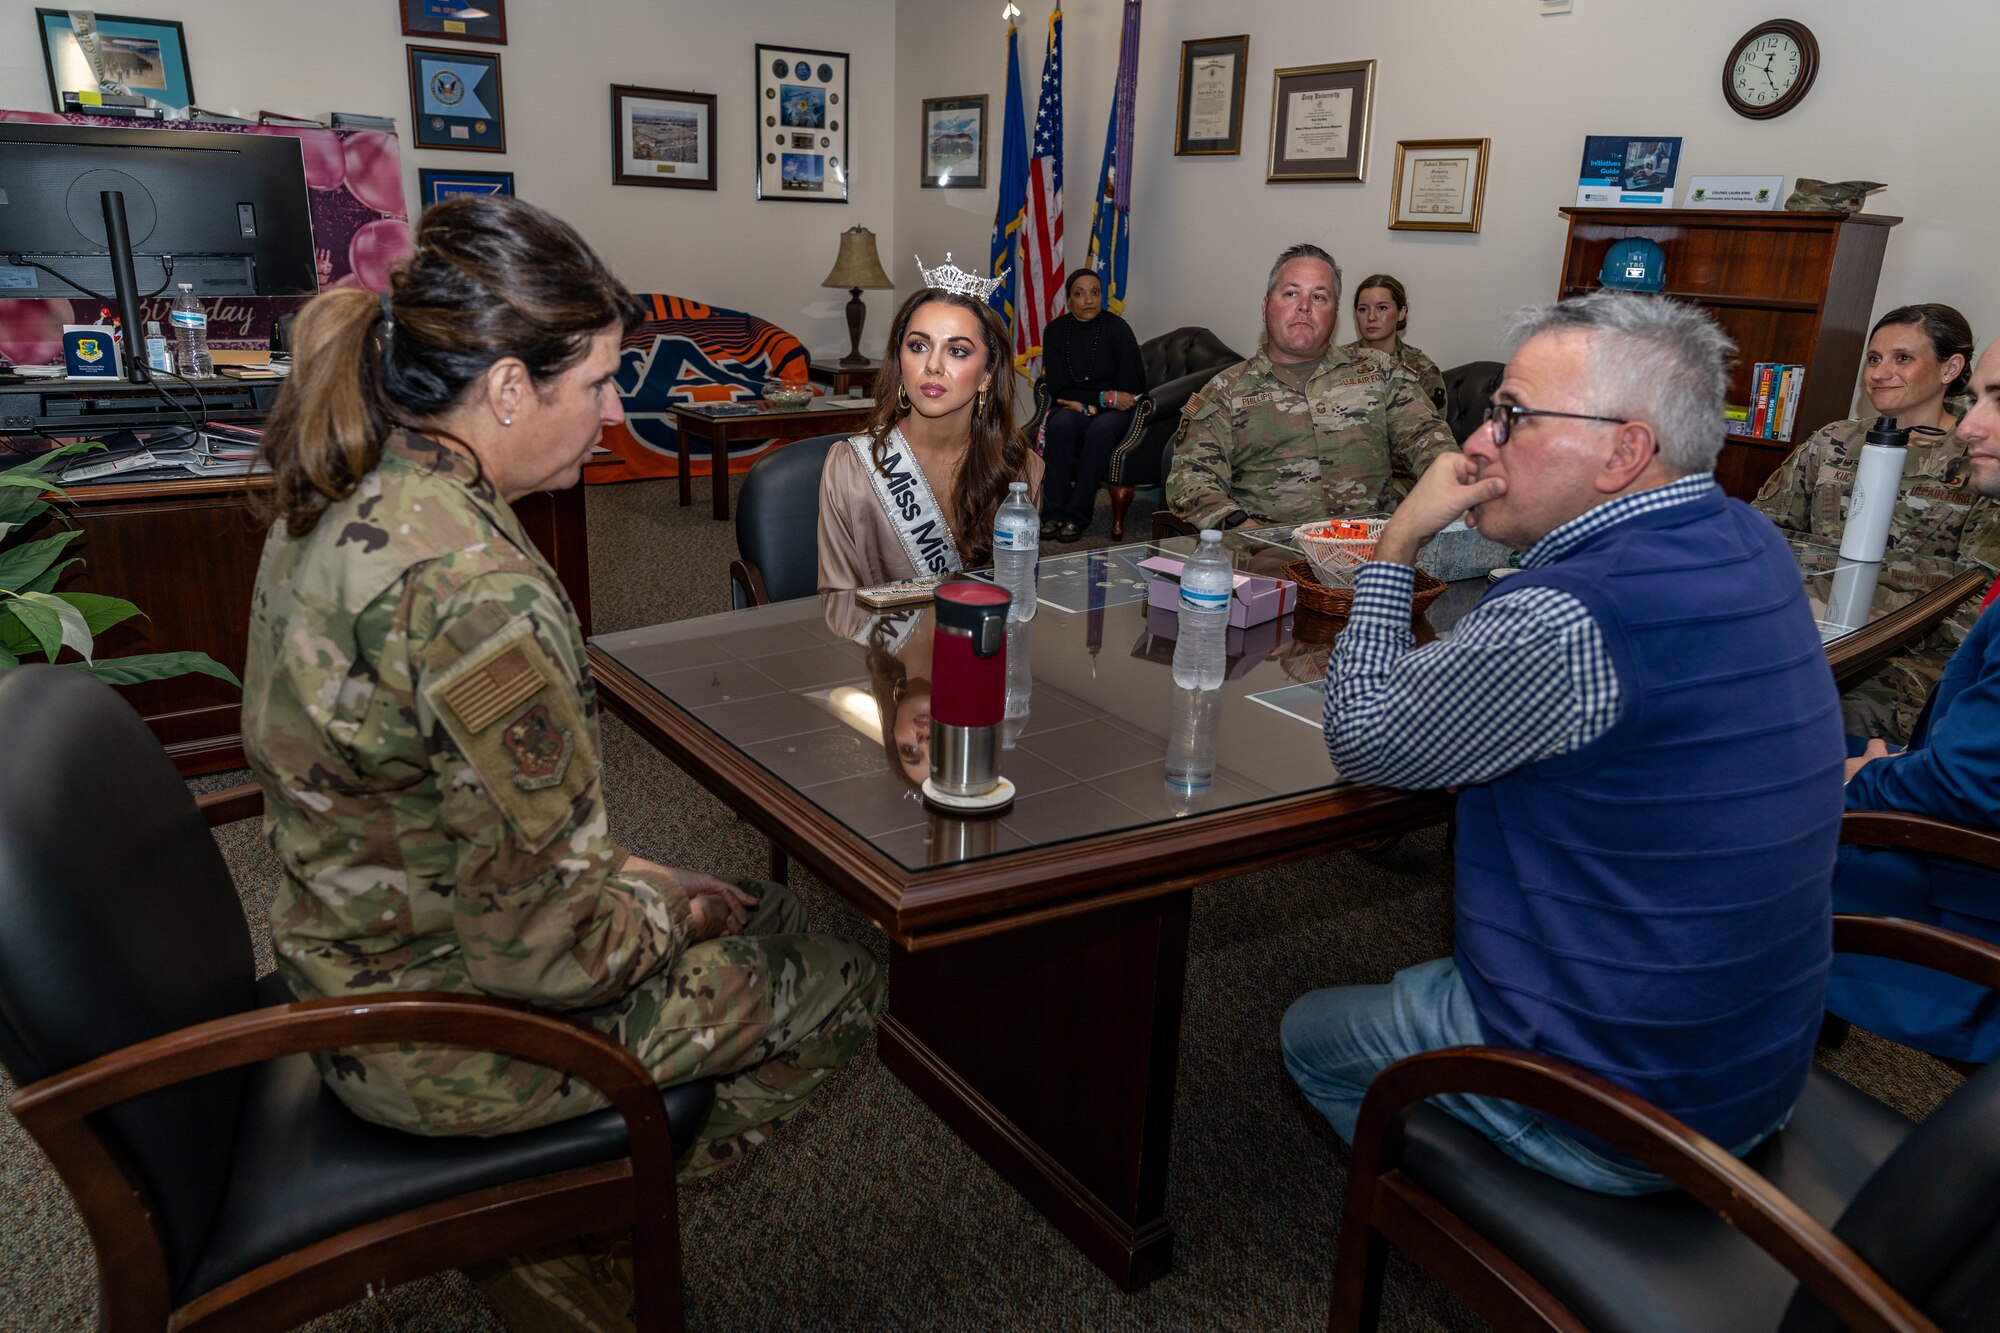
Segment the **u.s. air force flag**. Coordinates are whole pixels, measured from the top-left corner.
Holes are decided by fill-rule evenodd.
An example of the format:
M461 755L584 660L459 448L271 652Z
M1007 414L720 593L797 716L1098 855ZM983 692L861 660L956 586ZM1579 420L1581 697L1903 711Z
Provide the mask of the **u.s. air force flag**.
M1100 275L1105 308L1122 315L1128 294L1127 281L1129 236L1130 180L1133 158L1133 135L1140 22L1140 0L1125 0L1115 95L1109 120L1104 160L1098 184L1088 255L1089 266Z

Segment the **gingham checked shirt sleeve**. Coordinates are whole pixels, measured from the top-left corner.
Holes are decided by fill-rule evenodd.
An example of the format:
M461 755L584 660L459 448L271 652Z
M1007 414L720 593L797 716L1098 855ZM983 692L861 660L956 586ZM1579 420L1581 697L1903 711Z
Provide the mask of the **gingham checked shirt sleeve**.
M1618 716L1620 687L1600 630L1582 603L1568 593L1542 586L1491 596L1460 620L1450 638L1417 648L1411 627L1415 572L1408 566L1373 561L1357 571L1352 613L1329 661L1323 727L1331 759L1343 779L1404 789L1430 789L1484 782L1534 762L1577 750L1602 734Z

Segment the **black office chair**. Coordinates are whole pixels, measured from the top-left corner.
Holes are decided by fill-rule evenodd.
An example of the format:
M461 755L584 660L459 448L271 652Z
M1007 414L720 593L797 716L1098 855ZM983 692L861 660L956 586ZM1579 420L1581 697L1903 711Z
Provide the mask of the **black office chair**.
M799 441L770 451L756 461L744 477L738 500L735 528L740 557L729 562L731 609L812 596L818 589L817 534L820 477L828 449L850 437L843 435L826 435Z
M1739 1161L1674 1118L1609 1083L1550 1057L1493 1048L1463 1048L1420 1055L1389 1066L1370 1086L1357 1126L1328 1329L1367 1329L1375 1324L1388 1243L1392 1242L1450 1286L1473 1310L1500 1327L1615 1330L1621 1333L1816 1333L1841 1327L1891 1330L1990 1330L2000 1306L2000 1065L1980 1070L1919 1127L1815 1065L1788 1126ZM1524 1104L1596 1135L1674 1181L1681 1190L1634 1199L1577 1190L1508 1158L1481 1134L1422 1100L1449 1092L1494 1096ZM1835 948L1931 966L1986 986L2000 987L2000 948L1929 926L1885 917L1835 917Z
M1114 539L1123 539L1126 513L1137 488L1161 485L1182 408L1188 398L1221 369L1245 359L1204 327L1185 325L1140 344L1146 389L1138 398L1131 423L1111 455L1106 484L1111 499ZM1038 379L1034 387L1035 411L1024 429L1034 434L1049 409L1050 397L1046 381Z
M1455 440L1462 445L1483 422L1485 413L1504 373L1504 363L1492 361L1473 361L1443 371L1447 392L1446 420Z
M0 724L8 759L0 768L0 1059L18 1087L9 1109L46 1153L78 1207L97 1253L101 1328L290 1327L404 1280L578 1236L633 1227L640 1325L678 1330L682 1324L674 1144L689 1142L715 1095L707 1082L658 1091L640 1062L615 1042L567 1018L489 997L458 994L373 995L296 1003L275 974L258 980L240 900L201 812L150 730L110 687L72 668L34 664L0 672ZM325 1086L306 1051L399 1042L496 1050L568 1073L605 1094L613 1108L550 1127L492 1138L414 1136L358 1120Z

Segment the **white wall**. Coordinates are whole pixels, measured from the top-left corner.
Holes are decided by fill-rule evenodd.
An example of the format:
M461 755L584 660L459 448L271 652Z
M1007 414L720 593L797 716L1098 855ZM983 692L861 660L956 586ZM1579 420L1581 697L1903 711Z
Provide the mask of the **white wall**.
M1876 0L1819 0L1775 8L1724 0L1576 0L1572 15L1542 18L1533 0L1239 0L1231 5L1144 4L1133 202L1130 318L1141 339L1183 323L1205 324L1245 351L1258 335L1256 306L1272 254L1298 239L1327 245L1351 278L1382 270L1400 276L1412 294L1411 340L1446 366L1497 353L1504 312L1554 296L1566 228L1556 208L1572 201L1585 133L1684 136L1683 187L1691 174L1757 174L1888 181L1867 208L1907 219L1892 232L1875 308L1939 299L1965 311L1982 343L2000 334L2000 274L1989 245L2000 224L2000 182L1983 149L2000 85L2000 6L1989 0L1939 0L1889 7ZM998 0L897 0L897 249L985 254L995 192L921 190L899 164L915 159L919 98L988 91L997 110L1005 87ZM1273 68L1368 58L1378 61L1372 142L1365 184L1265 184ZM1082 262L1112 89L1121 13L1117 0L1076 0L1065 6L1067 234L1070 265ZM1387 230L1397 139L1487 137L1493 141L1482 232L1473 236ZM1721 63L1738 36L1774 8L1805 21L1822 48L1818 82L1797 110L1771 123L1746 120L1727 109L1720 94ZM1244 32L1251 36L1241 157L1174 158L1172 148L1180 42ZM1050 0L1022 0L1022 72L1031 119ZM997 128L988 173L997 170Z
M120 0L111 13L183 21L198 104L253 117L262 108L322 118L333 109L396 116L403 139L406 198L415 204L418 167L513 170L518 194L569 219L634 291L657 291L750 311L791 331L813 352L846 352L845 293L818 286L832 265L840 231L859 223L877 231L885 264L895 252L891 150L898 108L893 94L894 0L765 0L733 6L680 0L510 0L507 46L468 45L501 56L508 152L501 154L411 150L405 45L453 45L440 38L405 38L392 0ZM754 44L763 41L849 52L855 174L847 206L757 200L753 195ZM718 94L718 192L613 186L609 87L613 82ZM51 110L32 0L0 0L0 107ZM895 293L868 293L870 334L885 329Z

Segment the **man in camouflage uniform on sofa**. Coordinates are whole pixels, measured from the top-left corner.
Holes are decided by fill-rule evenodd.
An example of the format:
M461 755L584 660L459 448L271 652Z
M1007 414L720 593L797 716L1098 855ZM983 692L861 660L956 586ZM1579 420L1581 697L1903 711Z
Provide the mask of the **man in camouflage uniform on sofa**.
M1332 346L1340 299L1340 272L1328 253L1304 243L1282 252L1271 272L1262 308L1265 342L1255 357L1219 373L1185 405L1164 495L1171 512L1196 527L1236 528L1300 522L1324 516L1388 513L1435 458L1457 445L1411 372L1381 352Z

